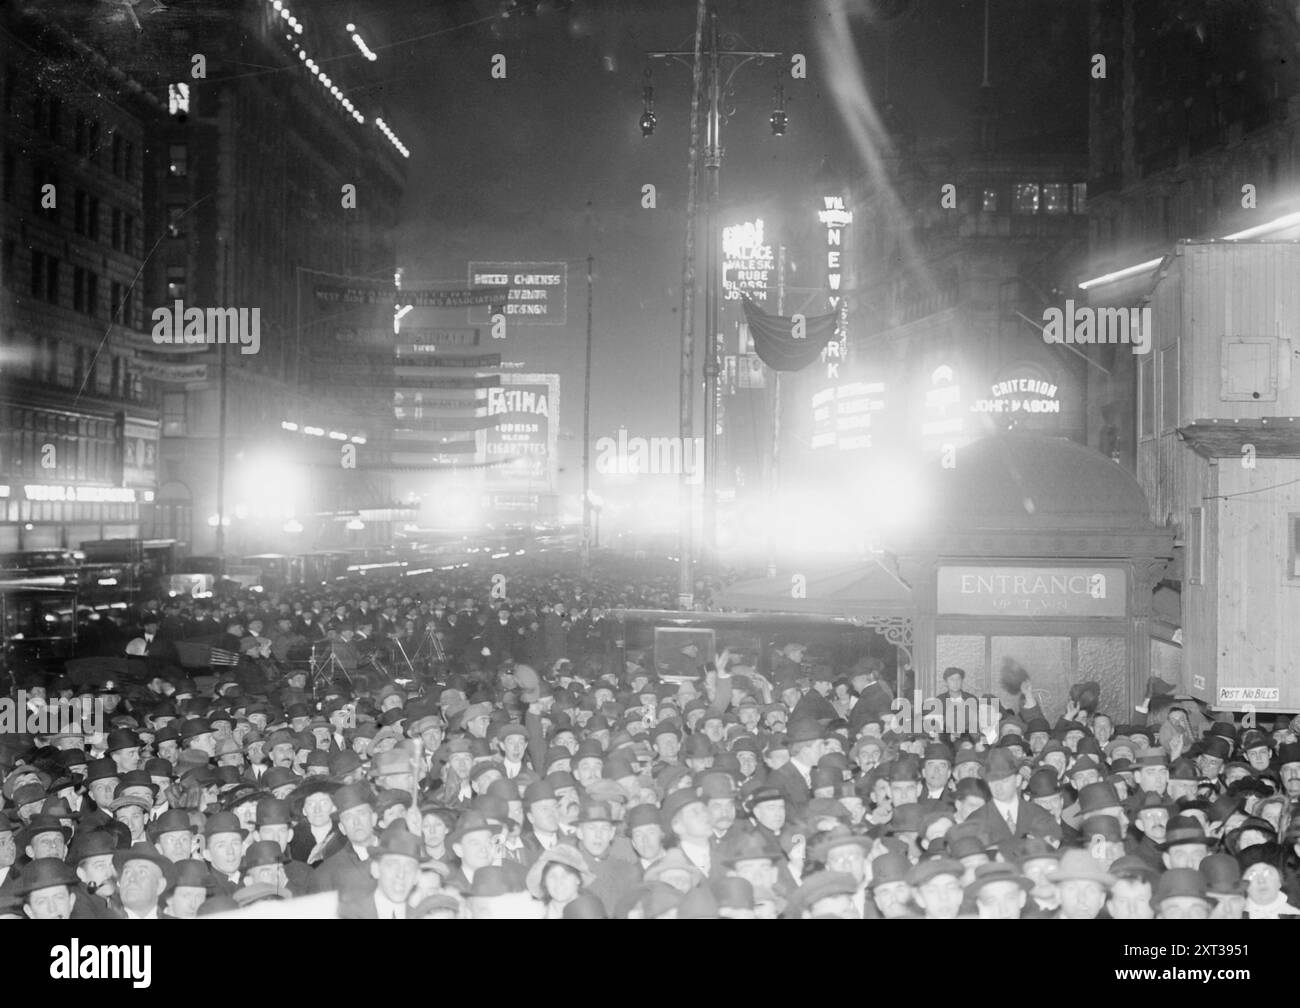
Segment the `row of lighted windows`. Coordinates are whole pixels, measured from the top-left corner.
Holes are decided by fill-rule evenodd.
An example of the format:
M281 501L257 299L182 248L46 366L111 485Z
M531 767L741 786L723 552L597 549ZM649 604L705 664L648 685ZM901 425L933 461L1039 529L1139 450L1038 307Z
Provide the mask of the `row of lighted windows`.
M1021 215L1045 214L1052 215L1085 214L1087 210L1087 183L1052 183L1020 182L1012 185L1009 194L1001 188L983 187L981 208L984 213L1000 213L1009 209L1012 214Z

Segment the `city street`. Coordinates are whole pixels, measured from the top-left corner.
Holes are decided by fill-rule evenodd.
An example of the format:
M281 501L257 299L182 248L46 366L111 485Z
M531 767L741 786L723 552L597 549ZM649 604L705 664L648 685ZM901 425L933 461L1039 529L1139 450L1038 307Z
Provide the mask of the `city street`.
M1300 903L1300 384L1300 4L1275 0L14 0L0 12L0 918L20 920L661 919L1299 919ZM1084 945L1083 985L1284 979L1277 941L1197 946L1151 930ZM55 946L0 943L0 955L49 981L110 979L172 992L186 943L109 946L66 934ZM1048 979L1063 946L1032 934L1025 980ZM882 954L918 947L887 935Z

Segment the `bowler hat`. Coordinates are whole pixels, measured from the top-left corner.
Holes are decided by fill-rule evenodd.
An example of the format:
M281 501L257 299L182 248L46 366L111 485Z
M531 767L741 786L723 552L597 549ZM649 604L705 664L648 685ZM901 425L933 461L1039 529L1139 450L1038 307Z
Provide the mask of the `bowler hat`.
M14 889L15 895L24 896L42 889L57 886L76 886L78 877L73 869L57 858L38 858L26 865L18 876Z
M789 725L786 735L786 739L789 744L819 740L824 738L824 731L819 723L810 719L801 719Z
M1100 809L1120 806L1121 802L1118 793L1113 785L1102 782L1097 782L1086 786L1079 793L1078 801L1081 816L1086 817Z
M243 828L238 817L233 812L218 812L208 817L203 828L205 838L210 838L219 834L236 833L242 838L247 837L248 831Z
M1210 854L1201 861L1198 870L1205 878L1207 892L1214 897L1244 892L1245 885L1242 879L1242 870L1237 860L1227 853Z
M93 830L77 834L72 841L65 859L69 866L75 867L88 858L115 853L119 847L117 834L106 830Z
M114 866L119 878L127 863L134 861L148 861L158 867L162 873L164 879L169 879L172 871L172 862L159 852L153 845L146 843L137 843L128 848L115 851L113 856Z
M516 862L507 861L499 866L487 866L476 870L469 894L470 898L490 898L527 892L526 877L523 867Z
M1151 901L1152 907L1157 907L1166 900L1177 898L1194 898L1209 901L1205 876L1198 870L1189 868L1174 868L1165 871L1158 880Z
M197 828L193 823L188 812L180 809L169 809L147 826L147 831L150 838L156 842L157 838L168 832L187 832L191 834L197 834Z
M993 748L988 754L985 772L985 780L994 781L1017 775L1019 771L1019 764L1014 755L1004 748Z
M731 867L742 861L756 860L779 861L782 857L781 851L775 848L757 831L750 830L742 833L725 844L721 852L719 860L723 865ZM817 861L825 858L816 857Z
M1093 815L1083 820L1079 828L1081 835L1086 839L1092 839L1101 836L1108 842L1117 843L1123 843L1123 835L1119 821L1116 817L1108 815Z
M692 788L683 788L672 792L666 796L661 807L661 822L666 832L671 833L673 821L680 812L689 805L696 803L703 803L703 799Z
M73 830L62 823L57 817L40 814L36 814L19 833L15 840L17 849L21 851L38 835L48 832L57 832L62 834L66 843L72 838Z
M939 858L922 861L912 867L908 880L912 886L920 887L935 878L944 875L950 875L958 879L962 878L965 870L959 861L951 858Z
M199 888L207 890L212 881L211 866L205 861L194 859L188 859L173 863L170 880L172 888Z
M250 845L244 856L241 871L248 871L256 867L274 864L283 864L289 859L278 843L271 841L257 841Z

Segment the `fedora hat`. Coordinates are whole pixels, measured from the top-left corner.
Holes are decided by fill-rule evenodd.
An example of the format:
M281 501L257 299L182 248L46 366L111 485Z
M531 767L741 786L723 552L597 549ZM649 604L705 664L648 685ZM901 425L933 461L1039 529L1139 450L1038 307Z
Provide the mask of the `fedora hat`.
M1086 850L1073 849L1062 852L1058 868L1048 874L1048 880L1055 883L1079 880L1096 882L1108 888L1115 883L1115 877L1107 871L1103 863L1094 858Z
M966 887L964 896L966 900L974 901L985 886L996 882L1009 881L1015 883L1026 893L1032 890L1034 884L1024 876L1014 864L1003 862L993 862L976 867L973 882Z
M1176 846L1188 844L1197 844L1208 845L1210 841L1199 820L1188 816L1177 816L1169 821L1166 830L1166 840L1158 846L1164 851Z
M818 836L809 849L811 859L824 864L831 851L837 848L849 846L858 846L866 855L873 847L875 842L873 838L854 832L846 826L836 826L829 831Z
M455 828L447 838L446 843L451 844L459 843L466 836L471 833L484 831L494 834L499 833L504 827L504 823L496 820L491 820L479 812L471 810L463 813Z

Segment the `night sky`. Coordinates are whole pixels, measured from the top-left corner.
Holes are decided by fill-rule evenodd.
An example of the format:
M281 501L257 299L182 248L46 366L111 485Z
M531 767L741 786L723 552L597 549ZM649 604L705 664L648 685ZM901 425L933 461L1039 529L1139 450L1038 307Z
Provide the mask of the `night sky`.
M534 16L501 18L502 0L298 0L289 5L313 30L338 31L352 21L380 58L372 65L352 52L330 62L331 72L370 120L382 114L412 151L396 249L409 288L430 280L464 281L468 261L569 261L568 326L515 326L501 348L505 361L561 374L562 490L576 490L580 446L586 255L596 257L592 442L626 425L632 437L676 434L690 70L671 61L653 63L657 132L645 139L638 129L648 49L691 49L695 0L543 0ZM741 68L731 87L734 112L723 126L720 226L763 216L770 241L790 248L789 286L804 289L785 310L824 311L817 199L862 173L872 154L889 151L879 127L867 142L850 128L853 121L886 121L911 133L920 149L963 145L971 135L982 75L984 4L981 0L714 0L727 47L806 54L808 79L791 80L788 60ZM990 75L1005 115L1003 135L1073 136L1079 150L1088 124L1078 82L1087 73L1086 0L991 0ZM92 34L129 69L166 49L168 25L225 15L225 0L173 0L164 11L148 11L154 0L136 3L144 31L133 33L117 0L27 0L27 4L59 11L73 31ZM767 128L779 69L790 126L778 139ZM415 310L406 325L465 325L464 313ZM730 335L740 311L725 304L720 328ZM657 186L657 209L641 208L645 184ZM491 76L492 57L506 56L506 79ZM861 78L856 92L835 89Z

